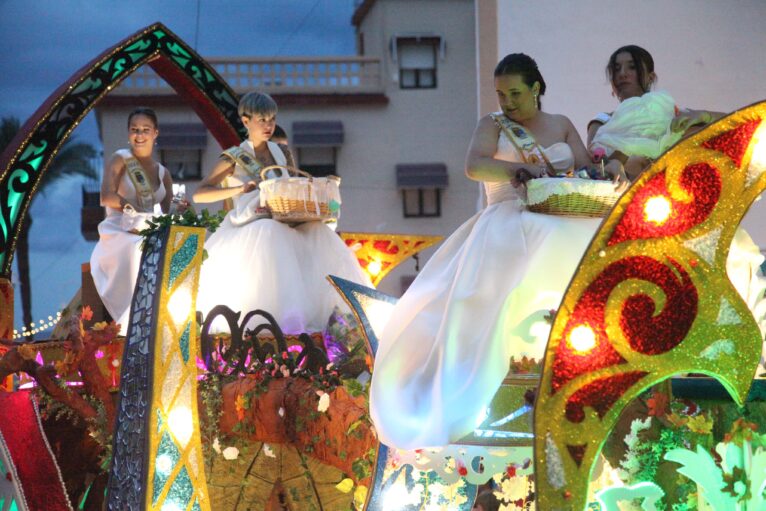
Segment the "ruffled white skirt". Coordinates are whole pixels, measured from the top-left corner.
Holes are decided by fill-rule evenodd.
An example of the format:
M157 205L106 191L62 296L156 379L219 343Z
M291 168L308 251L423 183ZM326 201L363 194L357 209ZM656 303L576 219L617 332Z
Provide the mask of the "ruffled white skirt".
M122 225L122 215L110 215L98 225L99 239L90 258L91 274L97 291L107 310L114 320L121 325L120 333L126 334L132 298L140 266L142 237L125 230Z
M371 285L369 279L359 265L353 253L335 232L320 222L307 222L294 227L269 219L256 220L236 227L228 215L219 228L206 242L207 257L202 266L197 308L206 314L215 306L221 304L244 314L252 310L261 309L273 315L282 330L288 334L323 330L335 306L346 308L345 302L325 278L330 274L365 285Z

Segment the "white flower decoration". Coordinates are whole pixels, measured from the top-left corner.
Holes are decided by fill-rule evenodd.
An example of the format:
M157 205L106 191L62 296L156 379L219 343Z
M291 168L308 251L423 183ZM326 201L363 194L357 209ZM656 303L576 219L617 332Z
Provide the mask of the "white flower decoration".
M319 400L317 409L318 411L323 413L327 411L330 405L330 395L326 393L323 393Z
M237 459L239 455L239 451L238 448L232 446L224 449L222 453L224 459L229 460L233 460Z
M213 442L212 447L215 452L219 454L221 454L221 451L219 439L216 437Z
M268 444L263 444L263 451L266 456L272 458L276 458L276 456L274 452Z

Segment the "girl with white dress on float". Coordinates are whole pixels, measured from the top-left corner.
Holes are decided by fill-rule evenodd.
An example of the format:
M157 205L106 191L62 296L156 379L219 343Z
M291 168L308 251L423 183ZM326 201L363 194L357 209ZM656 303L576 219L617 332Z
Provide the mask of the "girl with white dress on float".
M271 219L260 205L259 186L261 168L273 165L295 166L292 155L287 146L269 141L275 131L277 106L269 95L257 92L244 94L239 103L238 112L249 136L239 147L225 151L209 175L203 179L193 198L198 204L232 199L233 205L220 226L206 242L207 259L203 262L198 299L199 309L206 315L215 305L225 305L244 316L249 311L260 309L272 314L280 327L287 334L322 331L335 307L347 308L343 300L325 278L328 274L366 285L371 285L353 253L330 227L319 220L291 225ZM279 177L280 173L269 171L265 178Z
M154 144L159 134L157 116L153 110L139 107L128 116L128 139L130 148L117 150L106 164L100 192L100 203L106 210L106 218L98 226L99 240L91 256L90 264L92 277L96 288L107 310L114 320L121 325L121 334L126 332L131 302L140 264L142 237L137 234L146 226L146 221L156 214L169 212L172 198L172 179L169 171L153 157Z
M658 79L654 69L654 59L648 51L636 45L627 45L617 49L611 54L606 68L613 94L621 102L612 113L600 113L588 124L588 147L592 154L603 155L607 168L616 173L623 166L629 179L635 179L657 158L682 138L699 130L724 114L703 110L680 109L670 94L664 91L651 91ZM759 248L743 228L737 228L727 260L727 274L741 296L750 308L762 331L766 333L766 303L763 299L766 281L760 268L764 258Z
M569 118L540 111L540 98L547 88L535 61L523 53L505 56L495 69L495 85L501 112L488 115L479 120L466 159L466 177L483 183L489 205L463 225L444 242L399 301L380 336L370 391L370 412L382 443L401 449L445 446L472 432L509 370L511 357L529 356L541 361L547 341L546 315L558 306L581 257L601 222L601 218L578 218L531 213L523 208L523 179L564 173L590 164L590 156ZM623 176L615 175L616 186L622 186Z

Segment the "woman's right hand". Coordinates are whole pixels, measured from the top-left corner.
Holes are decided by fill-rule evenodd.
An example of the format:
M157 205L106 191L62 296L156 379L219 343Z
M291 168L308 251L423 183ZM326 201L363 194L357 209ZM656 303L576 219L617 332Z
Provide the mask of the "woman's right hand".
M535 176L528 170L524 168L520 168L513 173L511 180L511 184L514 188L518 188L524 186L530 180L540 176Z
M247 193L251 192L257 188L257 182L253 181L248 181L242 185L242 193Z

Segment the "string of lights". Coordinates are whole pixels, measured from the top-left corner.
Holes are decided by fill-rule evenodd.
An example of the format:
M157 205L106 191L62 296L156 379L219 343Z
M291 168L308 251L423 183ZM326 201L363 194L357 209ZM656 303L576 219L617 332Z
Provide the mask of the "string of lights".
M55 316L49 315L45 321L45 319L41 319L36 322L32 322L27 326L22 326L21 331L14 329L13 333L13 340L17 340L32 335L42 332L54 327L60 320L62 315L61 311L58 311Z

